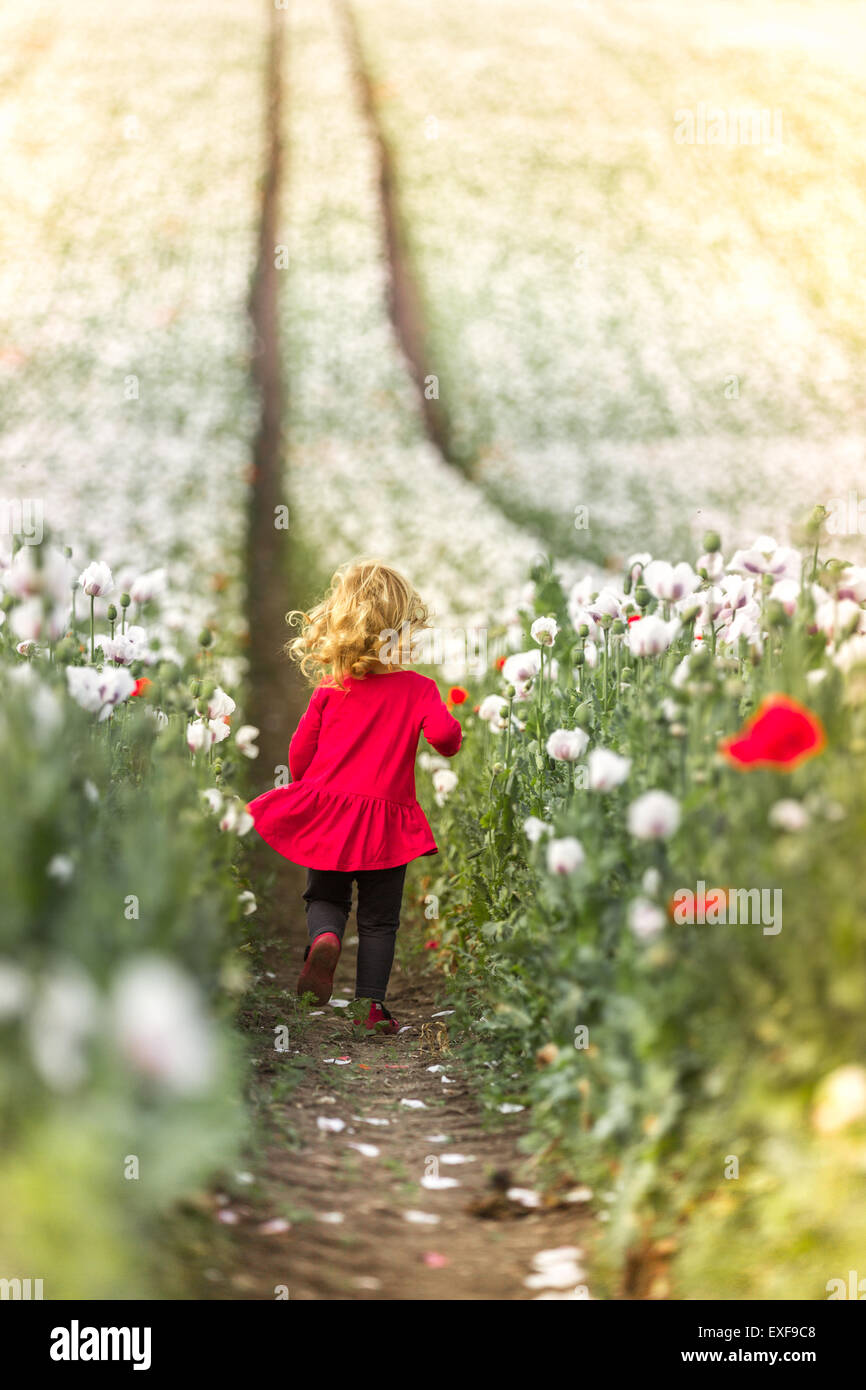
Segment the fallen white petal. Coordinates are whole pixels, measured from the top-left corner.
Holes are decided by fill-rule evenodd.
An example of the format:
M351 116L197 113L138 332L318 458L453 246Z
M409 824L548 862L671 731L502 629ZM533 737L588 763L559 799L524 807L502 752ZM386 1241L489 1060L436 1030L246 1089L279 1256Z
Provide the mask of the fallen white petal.
M257 1232L262 1235L268 1235L285 1233L291 1229L290 1223L282 1218L276 1218L265 1222L257 1227Z
M413 1224L422 1224L429 1225L438 1224L441 1218L437 1215L432 1214L417 1210L408 1210L404 1212L404 1219Z
M421 1185L427 1189L438 1190L454 1187L460 1185L457 1179L439 1176L429 1175L421 1178Z
M417 1099L401 1099L400 1103L403 1106L410 1109L418 1109L427 1108L425 1103L421 1100Z
M543 1270L552 1265L557 1265L566 1260L577 1260L583 1257L583 1250L575 1246L562 1247L544 1250L534 1256L531 1263L534 1269Z
M379 1156L380 1151L378 1147L371 1144L358 1142L360 1143L350 1143L348 1146L366 1157L374 1158Z
M542 1272L530 1275L523 1281L526 1287L536 1289L560 1289L573 1288L584 1279L585 1273L574 1261L569 1260L557 1265L552 1265Z
M512 1187L507 1190L507 1195L509 1199L523 1206L531 1208L538 1207L541 1203L541 1195L534 1191L517 1187Z
M317 1122L318 1127L321 1131L328 1132L338 1132L345 1128L345 1121L339 1118L318 1117Z

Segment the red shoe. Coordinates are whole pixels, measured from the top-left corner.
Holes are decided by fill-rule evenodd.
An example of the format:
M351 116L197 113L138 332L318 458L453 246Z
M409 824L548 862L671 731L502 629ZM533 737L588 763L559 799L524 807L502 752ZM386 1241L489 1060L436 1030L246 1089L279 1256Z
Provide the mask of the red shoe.
M331 998L334 974L341 952L341 940L334 932L321 933L307 948L304 957L304 965L297 980L297 994L300 996L311 991L319 1004L327 1004Z
M371 1001L369 1013L364 1025L367 1031L375 1032L382 1035L393 1035L399 1031L399 1024L381 1002ZM361 1023L356 1019L355 1024Z

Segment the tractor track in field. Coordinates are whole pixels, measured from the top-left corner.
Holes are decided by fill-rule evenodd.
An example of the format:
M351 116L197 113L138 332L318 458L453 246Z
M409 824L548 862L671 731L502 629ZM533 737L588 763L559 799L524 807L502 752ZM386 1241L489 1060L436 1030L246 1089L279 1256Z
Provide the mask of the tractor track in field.
M397 176L391 151L380 122L373 81L365 58L355 17L350 0L332 0L340 27L374 150L378 174L378 188L388 270L388 311L396 336L407 362L411 378L416 388L420 412L428 438L446 462L471 476L472 467L457 455L451 421L441 401L427 390L428 378L436 374L431 365L428 347L428 332L422 295L417 282L403 226L397 191Z

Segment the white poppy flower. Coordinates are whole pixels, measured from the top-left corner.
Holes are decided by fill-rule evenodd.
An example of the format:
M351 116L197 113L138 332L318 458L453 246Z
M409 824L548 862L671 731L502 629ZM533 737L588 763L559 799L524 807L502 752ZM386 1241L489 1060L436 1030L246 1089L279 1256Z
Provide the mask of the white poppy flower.
M631 760L611 750L596 747L589 753L588 762L589 785L592 790L609 791L620 785L628 776L631 766Z
M82 1082L86 1076L85 1041L97 1025L98 995L89 978L77 964L69 963L62 966L40 983L28 1020L28 1035L31 1054L37 1071L48 1085L58 1091L69 1091Z
M163 595L166 589L166 568L159 568L139 576L129 587L129 593L132 600L139 604Z
M778 578L799 578L801 567L801 557L798 551L790 547L780 547L773 537L759 536L750 548L737 551L728 564L729 570L753 574L768 574Z
M502 677L505 682L516 687L525 686L537 676L540 669L541 658L540 652L537 648L530 651L516 653L506 658L502 670Z
M130 696L136 684L129 671L122 667L98 671L92 667L66 667L67 683L70 695L84 709L98 715L100 721L106 719L116 705Z
M235 735L235 743L239 751L247 758L253 759L258 757L260 751L255 741L261 731L257 727L248 724L240 726Z
M524 833L529 841L534 844L539 842L543 836L552 832L552 826L537 817L530 816L524 822L523 827Z
M578 729L573 730L559 729L552 732L547 741L546 748L548 755L559 761L573 762L580 758L588 745L588 736L584 730Z
M213 746L215 739L212 727L201 718L197 719L187 724L186 737L186 742L191 751L195 753L203 749L208 750Z
M675 565L659 560L654 560L647 565L643 572L642 581L655 598L667 601L677 601L693 593L700 583L699 577L685 561Z
M236 702L223 690L218 686L208 700L207 716L209 720L222 719L223 716L232 714L236 708Z
M227 804L219 823L220 830L226 832L233 832L240 837L248 833L254 824L253 818L239 798L233 798Z
M132 1069L176 1094L189 1095L204 1092L213 1080L216 1060L212 1025L205 1014L201 997L195 982L169 959L154 955L133 958L121 967L115 979L110 1000L112 1026L120 1054Z
M504 729L507 724L508 703L504 698L498 695L493 694L485 697L480 704L478 713L480 719L485 722L493 729Z
M668 793L661 790L651 790L638 797L628 808L628 827L631 834L640 839L647 840L667 837L673 834L679 826L681 815L680 806L676 799Z
M23 969L10 960L0 960L0 1020L8 1019L22 1012L31 991L28 977Z
M674 618L666 622L656 615L650 614L629 624L628 629L628 641L632 653L637 656L650 656L660 654L668 649L681 627L679 619Z
M660 907L645 898L640 897L635 899L629 904L628 913L628 926L635 936L642 940L650 940L660 934L665 924L664 914Z
M866 568L850 565L843 569L838 581L837 596L841 599L850 599L858 603L866 603Z
M447 797L458 785L458 776L449 768L440 768L435 770L432 776L433 787L437 794L443 797Z
M53 856L46 867L46 874L61 883L69 883L74 875L74 861L67 855L58 855Z
M834 1134L866 1118L866 1070L861 1066L852 1064L839 1067L825 1077L818 1088L816 1103L812 1115L813 1126L820 1134Z
M772 826L790 832L795 832L805 829L810 823L810 816L802 803L792 798L784 798L774 803L770 810L768 816L768 821Z
M547 848L547 867L549 872L559 875L568 875L578 869L585 861L585 855L581 842L574 837L566 837L559 839L550 839Z
M24 642L33 642L40 641L54 642L66 631L68 624L68 606L55 605L47 608L41 597L33 597L19 603L10 611L9 624L14 634Z
M559 626L556 620L551 616L537 618L532 624L530 630L531 637L541 646L549 647L553 645L559 630Z
M86 568L79 577L78 583L86 594L93 597L104 597L114 589L114 581L110 567L102 561L92 561Z

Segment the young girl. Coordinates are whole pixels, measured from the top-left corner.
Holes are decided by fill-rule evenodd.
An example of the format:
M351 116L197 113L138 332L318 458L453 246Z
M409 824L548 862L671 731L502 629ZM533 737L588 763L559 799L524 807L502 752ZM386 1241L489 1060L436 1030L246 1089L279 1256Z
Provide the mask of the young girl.
M310 941L297 985L299 995L309 991L323 1004L329 1000L351 901L353 879L357 882L358 953L355 998L371 1000L366 1028L395 1034L398 1026L384 1003L394 952L406 867L413 858L438 853L429 824L415 796L414 763L421 732L437 752L451 758L460 748L462 729L443 704L434 681L403 666L412 660L412 646L428 623L428 610L413 587L396 570L374 560L354 562L338 570L324 599L309 613L289 613L288 621L302 630L285 648L316 688L290 743L291 784L265 792L248 805L258 832L278 853L307 868L306 913Z

